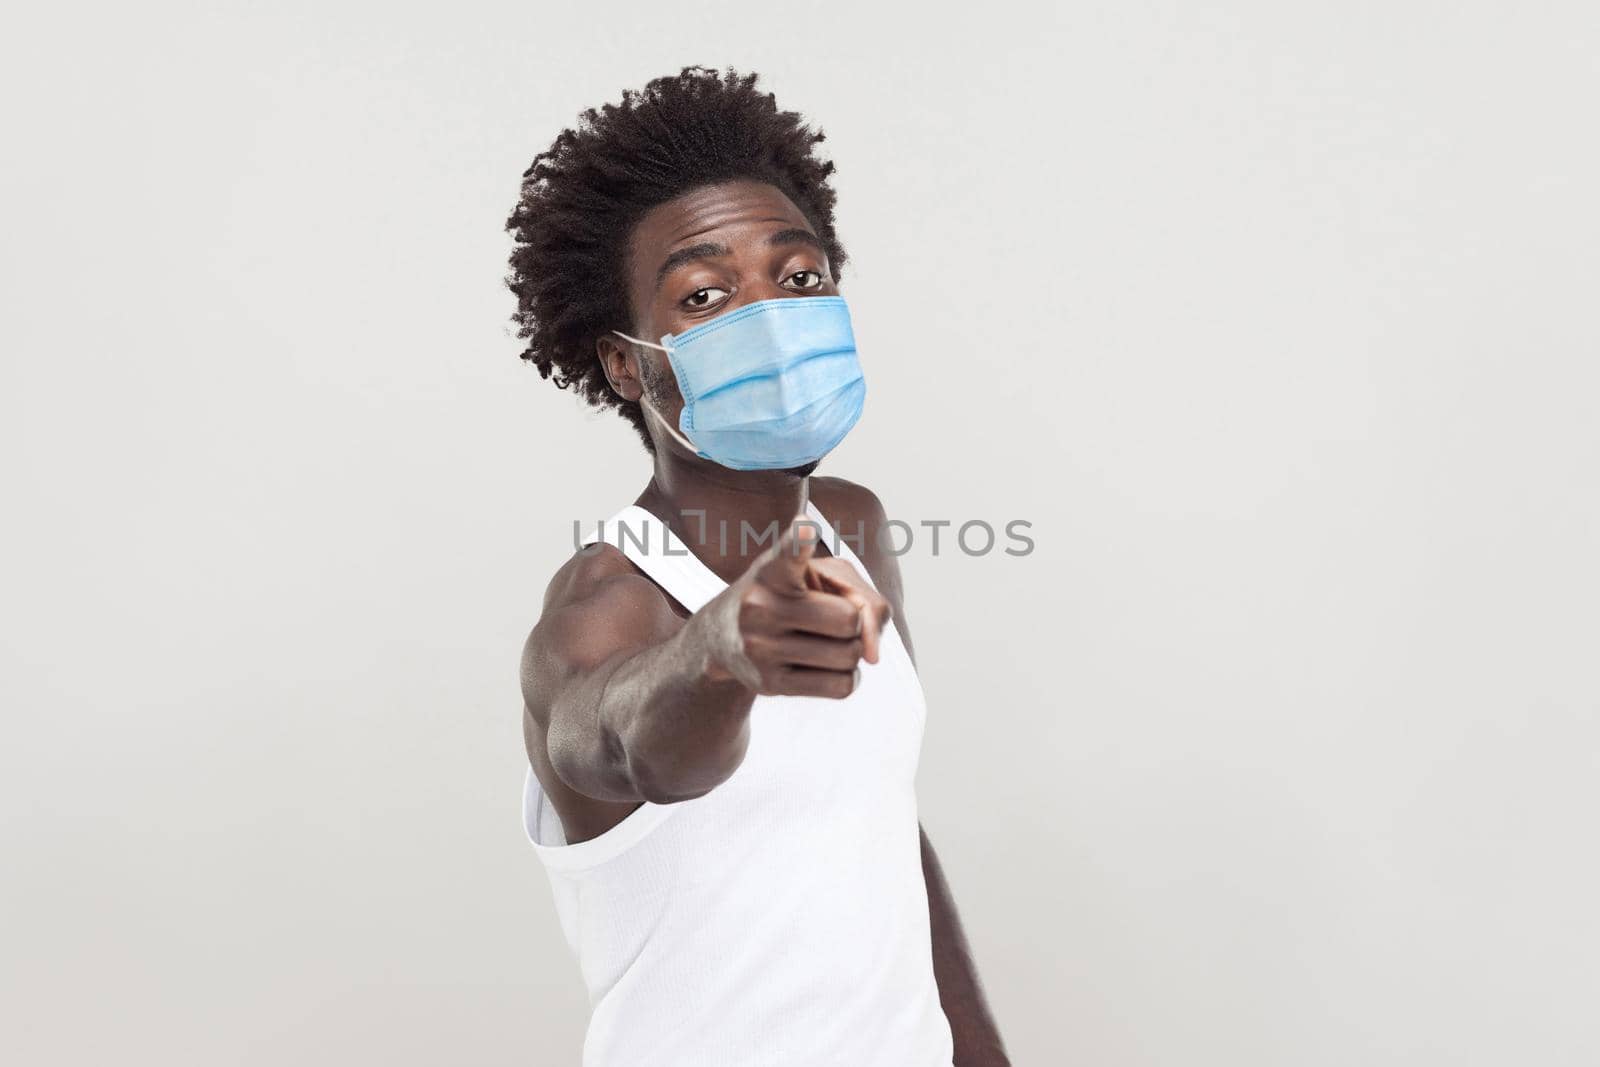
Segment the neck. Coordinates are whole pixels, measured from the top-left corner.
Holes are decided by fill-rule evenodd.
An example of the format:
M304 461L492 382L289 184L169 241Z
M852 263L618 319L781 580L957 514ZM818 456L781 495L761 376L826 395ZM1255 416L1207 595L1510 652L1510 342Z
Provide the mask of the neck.
M689 549L723 579L730 582L747 568L748 562L773 543L769 529L781 530L804 508L808 480L786 471L733 471L697 458L691 460L666 449L657 449L654 475L635 503L662 518ZM749 531L741 538L741 524L748 524Z

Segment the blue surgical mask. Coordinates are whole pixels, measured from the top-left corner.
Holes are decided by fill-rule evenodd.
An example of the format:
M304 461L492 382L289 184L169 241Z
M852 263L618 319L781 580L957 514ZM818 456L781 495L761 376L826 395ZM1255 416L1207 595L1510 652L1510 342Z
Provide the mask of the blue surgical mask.
M822 458L840 442L860 418L866 391L846 304L840 296L773 298L740 307L679 335L664 335L657 346L613 330L628 341L666 351L685 403L676 428L646 399L641 400L691 452L735 470L781 469L800 466Z

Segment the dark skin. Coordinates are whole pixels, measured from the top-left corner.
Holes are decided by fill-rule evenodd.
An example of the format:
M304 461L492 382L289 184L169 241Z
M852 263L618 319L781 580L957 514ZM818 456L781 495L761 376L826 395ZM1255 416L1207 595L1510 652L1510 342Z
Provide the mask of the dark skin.
M626 401L647 396L662 416L645 415L655 447L655 474L635 502L658 517L729 587L696 612L689 613L609 544L576 554L555 574L523 656L524 730L529 760L571 843L592 839L617 825L643 802L672 803L704 795L737 771L748 744L750 708L758 695L801 695L839 699L854 691L860 661L878 662L880 633L891 618L910 652L897 559L878 546L885 511L872 491L838 478L806 478L810 471L733 471L696 456L661 424L676 425L683 403L664 353L613 336L597 340L597 353L611 386ZM838 294L820 243L800 210L775 186L735 180L694 190L651 210L634 226L626 280L635 322L616 327L644 341L678 333L746 304L768 299ZM954 1036L956 1067L1009 1064L938 861L924 830L921 838L936 982ZM848 562L830 555L810 527L797 522L807 490L821 512L844 530L873 580L868 585ZM778 544L726 544L700 532L723 523L784 530Z

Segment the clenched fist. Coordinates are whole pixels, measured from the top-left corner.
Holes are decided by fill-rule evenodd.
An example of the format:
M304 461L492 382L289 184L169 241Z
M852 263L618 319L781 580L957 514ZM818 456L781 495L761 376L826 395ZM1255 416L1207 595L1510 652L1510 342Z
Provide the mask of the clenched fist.
M859 661L878 662L880 636L891 615L888 601L867 583L849 562L837 557L815 558L818 529L807 517L794 518L775 544L705 609L713 614L710 674L731 677L760 695L810 696L841 699L853 692L859 680Z

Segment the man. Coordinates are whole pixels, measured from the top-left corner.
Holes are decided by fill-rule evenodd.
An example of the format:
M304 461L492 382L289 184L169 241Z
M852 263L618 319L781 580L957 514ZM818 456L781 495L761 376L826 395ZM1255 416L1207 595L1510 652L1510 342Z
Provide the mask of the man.
M838 282L845 255L834 229L831 164L813 155L822 137L757 89L755 77L691 67L593 111L533 161L508 226L516 238L511 278L527 358L547 377L631 422L653 459L654 474L634 503L600 526L552 579L522 659L528 833L550 876L566 936L577 955L593 1006L583 1061L590 1065L926 1067L1007 1064L934 851L917 820L913 784L926 710L910 652L896 559L878 543L886 514L873 492L842 479L809 476L860 415L865 388Z

